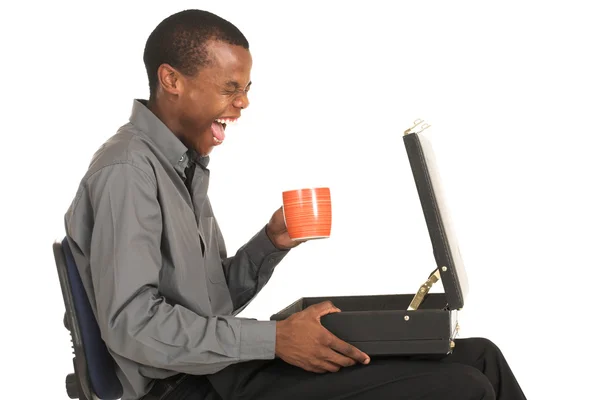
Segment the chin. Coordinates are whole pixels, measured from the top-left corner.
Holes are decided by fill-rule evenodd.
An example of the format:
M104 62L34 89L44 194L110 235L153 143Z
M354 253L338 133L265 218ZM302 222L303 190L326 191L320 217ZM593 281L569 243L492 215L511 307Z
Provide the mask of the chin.
M215 146L212 142L208 144L205 140L204 142L198 144L195 148L198 154L202 156L208 156L212 151Z
M212 153L212 148L206 149L202 149L202 148L197 150L198 154L203 157L206 156L210 155L211 151Z

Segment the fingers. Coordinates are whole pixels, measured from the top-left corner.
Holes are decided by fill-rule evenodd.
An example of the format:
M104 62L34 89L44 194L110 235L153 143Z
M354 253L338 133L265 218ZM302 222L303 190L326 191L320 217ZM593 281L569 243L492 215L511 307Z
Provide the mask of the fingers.
M321 360L314 366L313 367L315 371L315 372L320 373L333 372L337 372L342 368L341 366L329 361L325 360ZM320 371L322 372L317 372Z
M309 371L317 373L332 372L338 372L341 368L353 366L357 363L364 364L368 364L370 360L369 356L350 344L340 339L323 327L316 319L328 314L340 312L341 310L334 305L331 301L324 301L308 307L302 312L295 314L295 318L299 318L300 321L308 317L308 325L315 329L313 337L318 341L317 348L313 348L312 354L305 354L303 368Z
M343 355L362 364L369 364L370 360L369 356L355 347L346 342L343 341L336 337L332 334L330 339L331 343L330 343L329 347L342 355Z
M348 343L343 341L327 330L328 333L327 344L329 348L342 355L358 363L367 364L370 362L370 357L366 354ZM332 313L341 312L341 310L335 306L332 302L328 300L309 307L307 309L312 309L316 314L319 317ZM340 359L338 364L343 366L347 361Z
M342 355L328 348L318 359L314 360L312 365L311 365L304 369L317 373L334 372L338 372L342 368L346 367L350 367L356 364L356 361L348 357Z
M325 356L325 360L331 363L339 368L344 367L349 367L354 365L358 362L351 358L341 354L333 350L329 350Z
M320 367L309 365L305 365L307 366L302 366L303 369L310 372L321 374L328 372L330 372Z

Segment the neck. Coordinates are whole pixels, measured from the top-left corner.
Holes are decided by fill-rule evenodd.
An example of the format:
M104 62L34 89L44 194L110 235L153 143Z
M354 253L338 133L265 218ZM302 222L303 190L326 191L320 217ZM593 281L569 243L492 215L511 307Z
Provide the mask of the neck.
M191 148L193 147L190 141L186 139L186 138L183 132L183 128L179 120L178 116L169 110L169 107L164 104L164 102L153 98L151 98L147 104L148 109L156 115L167 127L186 147Z

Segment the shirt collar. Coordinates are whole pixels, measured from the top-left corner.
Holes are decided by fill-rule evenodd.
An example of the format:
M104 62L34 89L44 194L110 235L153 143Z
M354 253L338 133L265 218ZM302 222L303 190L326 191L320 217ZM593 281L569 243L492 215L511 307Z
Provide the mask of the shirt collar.
M147 100L135 99L133 104L130 122L149 137L166 157L173 166L180 174L184 174L184 171L190 161L196 162L204 168L206 168L210 160L209 156L202 156L194 150L187 148L175 135L151 110L147 108Z

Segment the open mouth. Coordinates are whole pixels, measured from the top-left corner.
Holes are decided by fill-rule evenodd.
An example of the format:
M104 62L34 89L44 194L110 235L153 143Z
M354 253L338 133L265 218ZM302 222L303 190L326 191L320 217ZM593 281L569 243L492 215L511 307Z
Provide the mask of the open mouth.
M237 118L236 119L230 118L219 118L214 120L211 127L213 135L213 141L216 146L222 144L225 139L225 130L228 124L230 125L236 122Z

